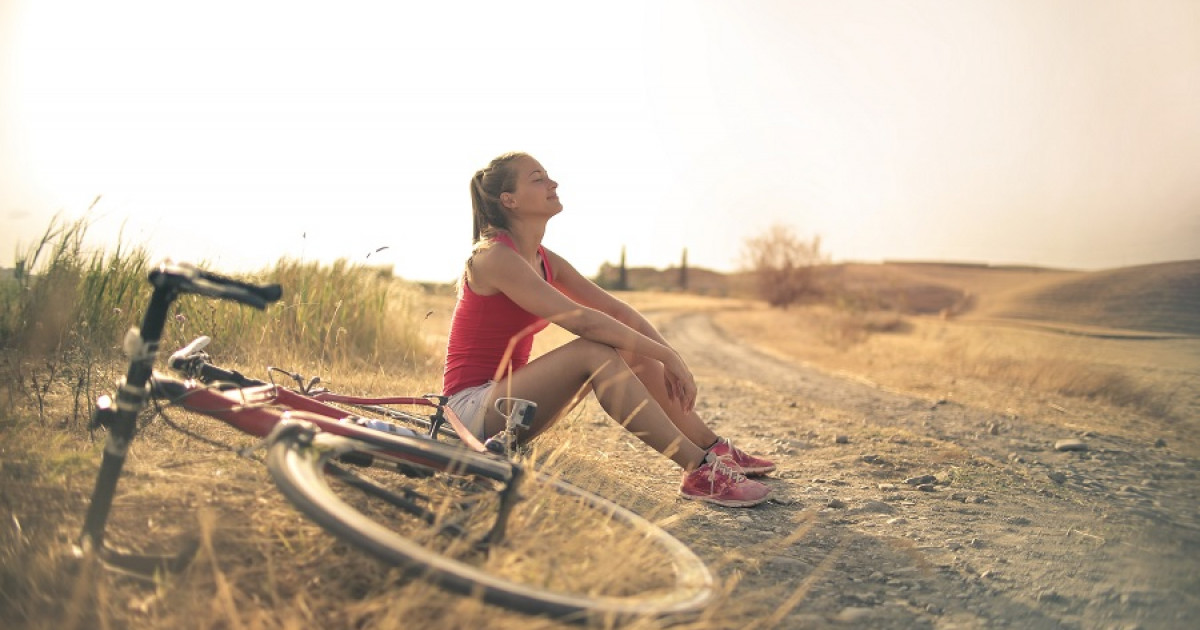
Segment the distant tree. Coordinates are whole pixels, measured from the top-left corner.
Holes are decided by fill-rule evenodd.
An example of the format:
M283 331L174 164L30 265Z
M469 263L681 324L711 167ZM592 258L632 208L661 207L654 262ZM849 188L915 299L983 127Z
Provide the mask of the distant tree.
M815 267L828 261L821 252L819 235L807 241L798 236L790 226L775 224L758 236L746 239L742 253L744 261L754 278L758 295L773 307L786 308L806 296L819 294L815 276Z
M683 250L679 278L679 286L682 291L686 291L688 288L688 252L686 246Z
M618 290L628 290L628 282L626 262L626 249L624 245L622 245L619 265L618 278L616 288Z

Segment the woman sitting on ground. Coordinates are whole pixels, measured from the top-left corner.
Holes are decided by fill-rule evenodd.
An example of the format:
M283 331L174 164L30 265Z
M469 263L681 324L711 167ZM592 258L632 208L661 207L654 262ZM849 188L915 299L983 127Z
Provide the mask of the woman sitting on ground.
M655 450L669 457L683 469L681 497L726 506L753 506L768 499L768 486L747 478L775 470L774 463L748 455L714 433L694 410L697 389L688 367L650 323L634 309L591 282L558 255L541 245L548 221L563 210L555 182L535 159L524 153L506 153L473 175L470 186L474 218L474 249L466 265L449 335L443 388L452 409L480 440L504 430L506 420L494 405L502 397L525 399L538 404L532 426L522 439L530 439L543 432L591 390L607 414ZM547 326L550 321L579 337L530 361L533 334Z

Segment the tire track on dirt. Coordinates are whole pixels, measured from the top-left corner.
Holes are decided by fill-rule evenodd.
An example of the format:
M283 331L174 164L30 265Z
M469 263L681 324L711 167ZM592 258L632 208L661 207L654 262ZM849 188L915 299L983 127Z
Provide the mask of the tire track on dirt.
M717 326L707 313L685 313L664 319L662 330L674 347L694 365L705 371L717 371L729 377L755 382L786 397L860 416L872 425L897 428L956 444L978 456L999 460L1005 459L1014 439L1034 439L1033 433L1016 426L1002 438L988 435L990 426L1002 420L994 412L972 409L946 400L932 400L889 390L857 379L827 373L814 368L767 354L732 338Z

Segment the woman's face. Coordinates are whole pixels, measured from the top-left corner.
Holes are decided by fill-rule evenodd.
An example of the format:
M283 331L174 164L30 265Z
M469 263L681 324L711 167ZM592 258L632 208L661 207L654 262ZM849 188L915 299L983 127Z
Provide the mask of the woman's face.
M518 214L552 216L564 209L557 193L558 184L548 176L548 174L539 162L531 157L521 157L516 160L513 166L516 170L515 190L511 193L504 193L501 198L507 209Z

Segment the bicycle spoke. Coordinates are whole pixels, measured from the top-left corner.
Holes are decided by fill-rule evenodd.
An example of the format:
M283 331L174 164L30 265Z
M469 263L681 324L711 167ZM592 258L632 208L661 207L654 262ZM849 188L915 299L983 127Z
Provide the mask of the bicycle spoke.
M435 514L422 506L417 504L416 499L428 503L428 497L408 487L403 487L397 492L378 483L335 464L329 463L326 470L342 482L375 498L380 499L420 519L430 525L436 524L437 518ZM460 528L452 524L445 524L440 526L441 530L452 536L461 536L466 533Z

